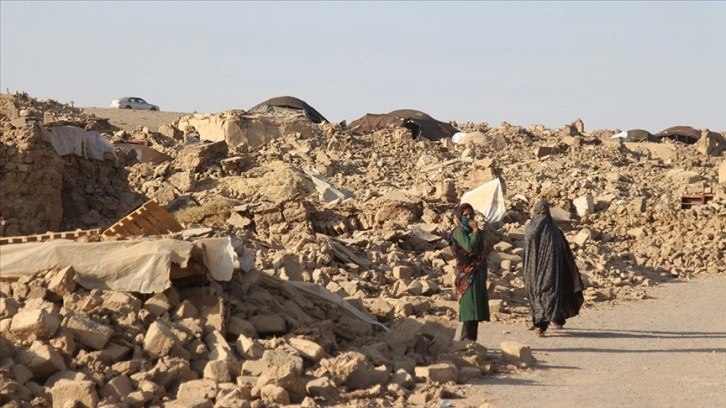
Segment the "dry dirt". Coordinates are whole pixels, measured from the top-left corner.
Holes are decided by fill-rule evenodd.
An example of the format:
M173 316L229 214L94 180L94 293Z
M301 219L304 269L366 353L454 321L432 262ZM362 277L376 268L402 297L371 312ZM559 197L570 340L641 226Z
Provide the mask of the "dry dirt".
M584 310L579 317L571 319L563 330L548 332L548 337L538 339L522 324L494 323L483 326L480 332L480 342L494 353L501 341L523 342L531 346L534 357L538 360L534 368L518 374L489 377L476 381L467 392L467 398L450 400L453 406L524 407L560 408L575 407L721 407L726 406L726 295L726 276L702 276L689 281L667 284L651 289L649 298L642 301Z
M155 132L160 125L173 123L177 118L189 114L187 113L156 111L132 110L121 109L99 108L81 108L84 113L91 114L101 118L107 118L112 125L115 125L124 130L128 131L132 131L138 127L146 127Z

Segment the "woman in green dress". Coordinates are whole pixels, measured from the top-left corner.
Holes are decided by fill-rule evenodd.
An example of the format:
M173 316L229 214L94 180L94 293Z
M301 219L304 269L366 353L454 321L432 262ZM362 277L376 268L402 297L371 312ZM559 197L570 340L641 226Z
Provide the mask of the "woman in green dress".
M490 321L490 315L486 282L487 278L486 257L484 248L483 231L478 229L478 225L474 218L474 209L470 204L462 203L456 208L456 216L459 224L450 234L450 244L456 258L456 275L455 284L459 306L459 320L462 324L461 336L455 340L477 340L478 327L479 321Z

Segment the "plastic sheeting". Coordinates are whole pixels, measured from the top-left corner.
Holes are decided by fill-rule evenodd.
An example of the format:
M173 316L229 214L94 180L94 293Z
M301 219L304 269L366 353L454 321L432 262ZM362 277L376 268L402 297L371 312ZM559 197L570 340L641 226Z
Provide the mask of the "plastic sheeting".
M187 266L195 246L202 250L203 262L213 279L227 281L231 279L237 256L232 246L230 237L201 239L194 242L171 239L133 240L90 243L80 243L68 240L53 240L45 242L4 245L0 246L0 278L17 278L49 270L72 266L76 273L78 283L86 289L105 289L145 293L156 293L164 291L171 286L170 272L173 263L183 268Z
M60 126L52 129L50 136L51 142L57 153L62 156L72 154L89 159L100 160L104 160L104 153L108 152L112 154L114 158L118 158L114 147L97 132L93 131L89 131L73 126Z
M506 204L500 179L497 178L463 194L461 200L462 203L469 203L477 211L483 214L487 222L497 222L502 220L506 214Z
M353 198L355 194L345 189L339 189L333 186L320 172L315 169L303 170L312 180L316 189L320 194L320 202L329 203L338 200L344 201L349 198Z

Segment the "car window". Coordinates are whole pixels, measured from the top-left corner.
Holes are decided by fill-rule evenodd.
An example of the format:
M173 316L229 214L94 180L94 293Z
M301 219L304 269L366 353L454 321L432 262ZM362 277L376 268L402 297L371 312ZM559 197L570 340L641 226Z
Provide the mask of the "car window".
M148 103L144 100L140 98L138 99L138 103L142 103L145 104Z

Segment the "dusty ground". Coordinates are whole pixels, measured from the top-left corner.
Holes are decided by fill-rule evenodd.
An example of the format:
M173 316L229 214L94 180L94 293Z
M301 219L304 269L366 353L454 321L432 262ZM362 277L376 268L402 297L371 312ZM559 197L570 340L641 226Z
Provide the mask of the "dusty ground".
M569 321L565 330L547 332L550 337L538 338L522 324L492 323L481 328L480 341L497 355L500 341L516 341L530 345L537 360L536 367L521 374L484 378L467 389L467 398L450 400L453 406L517 407L639 407L726 407L726 286L726 276L701 276L689 282L667 284L649 290L650 299L610 307L584 310L581 315Z
M138 126L147 127L152 131L157 131L160 125L165 124L171 124L179 117L190 113L170 112L117 109L103 108L81 108L85 113L92 114L102 118L108 118L110 123L128 131L132 131Z

